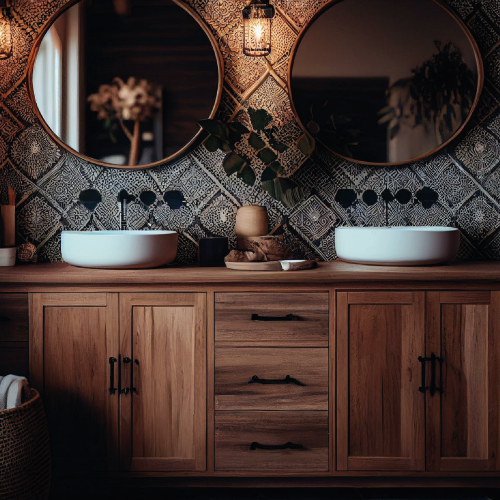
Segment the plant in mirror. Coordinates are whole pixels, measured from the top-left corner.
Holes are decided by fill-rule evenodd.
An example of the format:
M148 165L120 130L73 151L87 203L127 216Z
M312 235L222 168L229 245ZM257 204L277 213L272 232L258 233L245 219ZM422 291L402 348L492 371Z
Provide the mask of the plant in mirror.
M306 26L296 41L290 62L288 85L295 114L304 131L298 145L305 154L310 153L318 142L343 158L368 165L396 165L413 162L433 154L445 146L462 131L478 103L484 77L482 62L477 45L463 22L439 0L330 0Z
M202 131L196 121L215 117L222 90L222 58L216 41L197 13L182 0L71 0L48 24L38 41L30 60L30 93L41 121L54 140L77 155L96 164L124 168L147 168L164 164L178 157L199 141Z

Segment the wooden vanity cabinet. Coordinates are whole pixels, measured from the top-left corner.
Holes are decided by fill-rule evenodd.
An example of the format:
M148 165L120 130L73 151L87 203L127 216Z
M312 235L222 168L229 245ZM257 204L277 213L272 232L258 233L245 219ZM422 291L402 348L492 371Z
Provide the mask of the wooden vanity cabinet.
M424 394L419 391L420 381L420 364L417 357L424 356L425 292L339 292L337 296L337 470L345 471L425 471L425 427Z
M202 293L125 293L120 295L120 361L121 365L120 404L120 447L121 469L126 471L201 472L206 470L206 294Z
M206 462L206 293L121 294L113 293L34 293L31 297L30 383L42 392L49 422L53 459L57 472L152 471L205 471Z
M427 471L494 471L500 469L499 445L500 363L500 292L456 291L452 292L427 292L426 356L428 360L426 368L427 452Z
M56 472L82 473L117 470L118 464L118 293L36 293L31 295L30 384L41 392L49 423L52 457Z
M179 269L165 269L156 283L156 272L109 273L64 267L65 274L54 286L31 284L24 288L4 285L0 294L0 351L26 347L26 302L29 306L29 361L31 386L41 391L50 426L53 461L64 482L83 472L86 482L98 478L134 482L147 476L167 485L200 484L338 486L500 486L500 264L459 264L434 268L434 281L422 281L418 270L387 271L371 268L365 271L341 262L300 273L243 275L217 270ZM86 279L85 284L64 284L68 280ZM358 278L349 282L351 272Z

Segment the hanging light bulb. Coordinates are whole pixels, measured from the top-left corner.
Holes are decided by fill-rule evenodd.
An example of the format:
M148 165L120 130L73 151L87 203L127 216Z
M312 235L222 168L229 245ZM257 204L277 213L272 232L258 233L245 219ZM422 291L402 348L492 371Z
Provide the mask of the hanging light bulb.
M0 60L9 58L12 54L12 39L11 20L11 16L10 1L8 0L6 1L0 2Z
M243 51L245 55L256 57L269 55L271 52L271 29L272 19L275 13L274 7L269 2L269 0L248 0L246 7L243 10L244 36Z

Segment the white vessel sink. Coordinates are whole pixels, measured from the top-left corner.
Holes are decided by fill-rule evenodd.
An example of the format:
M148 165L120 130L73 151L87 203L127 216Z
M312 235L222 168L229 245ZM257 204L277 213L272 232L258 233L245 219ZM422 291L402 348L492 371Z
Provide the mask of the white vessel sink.
M376 265L410 266L417 265L428 265L451 261L457 257L460 241L460 232L456 228L440 227L372 227L370 228L337 228L335 236L336 251L339 258L344 261L354 263Z
M81 267L119 269L130 269L153 268L172 263L176 259L178 236L175 231L96 231L92 232L62 231L61 247L63 260L72 265Z

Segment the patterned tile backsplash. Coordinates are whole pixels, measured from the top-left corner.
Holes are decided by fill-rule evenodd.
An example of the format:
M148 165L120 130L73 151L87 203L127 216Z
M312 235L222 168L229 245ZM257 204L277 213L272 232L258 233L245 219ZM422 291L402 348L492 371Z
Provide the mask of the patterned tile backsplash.
M457 226L462 232L462 244L459 257L464 260L500 259L500 2L496 0L447 0L475 36L485 61L486 81L480 105L468 127L457 141L431 159L402 167L366 167L343 160L319 147L309 159L294 146L301 132L294 118L286 88L287 69L291 48L302 27L327 0L275 0L277 14L273 29L274 43L269 68L263 59L242 56L240 16L245 0L186 0L201 16L218 39L225 63L225 85L219 112L222 118L248 122L247 108L262 108L271 113L279 130L277 139L290 147L279 157L287 175L308 189L308 196L295 208L287 208L264 192L258 180L252 188L233 176L228 178L222 166L223 153L210 153L201 145L173 164L149 170L129 171L103 168L83 161L58 147L39 124L28 96L26 74L29 55L38 34L52 14L64 5L68 0L14 0L14 56L0 62L0 191L5 197L7 183L17 191L17 226L19 243L30 241L38 247L41 261L60 261L60 235L62 230L98 230L119 228L118 194L123 190L136 197L130 206L128 222L132 229L165 228L180 231L178 262L194 262L197 257L197 241L204 236L226 235L235 243L234 228L237 207L249 204L267 205L272 228L284 237L297 257L336 259L334 231L338 226L434 225ZM265 167L255 155L251 164L256 173L261 174Z

